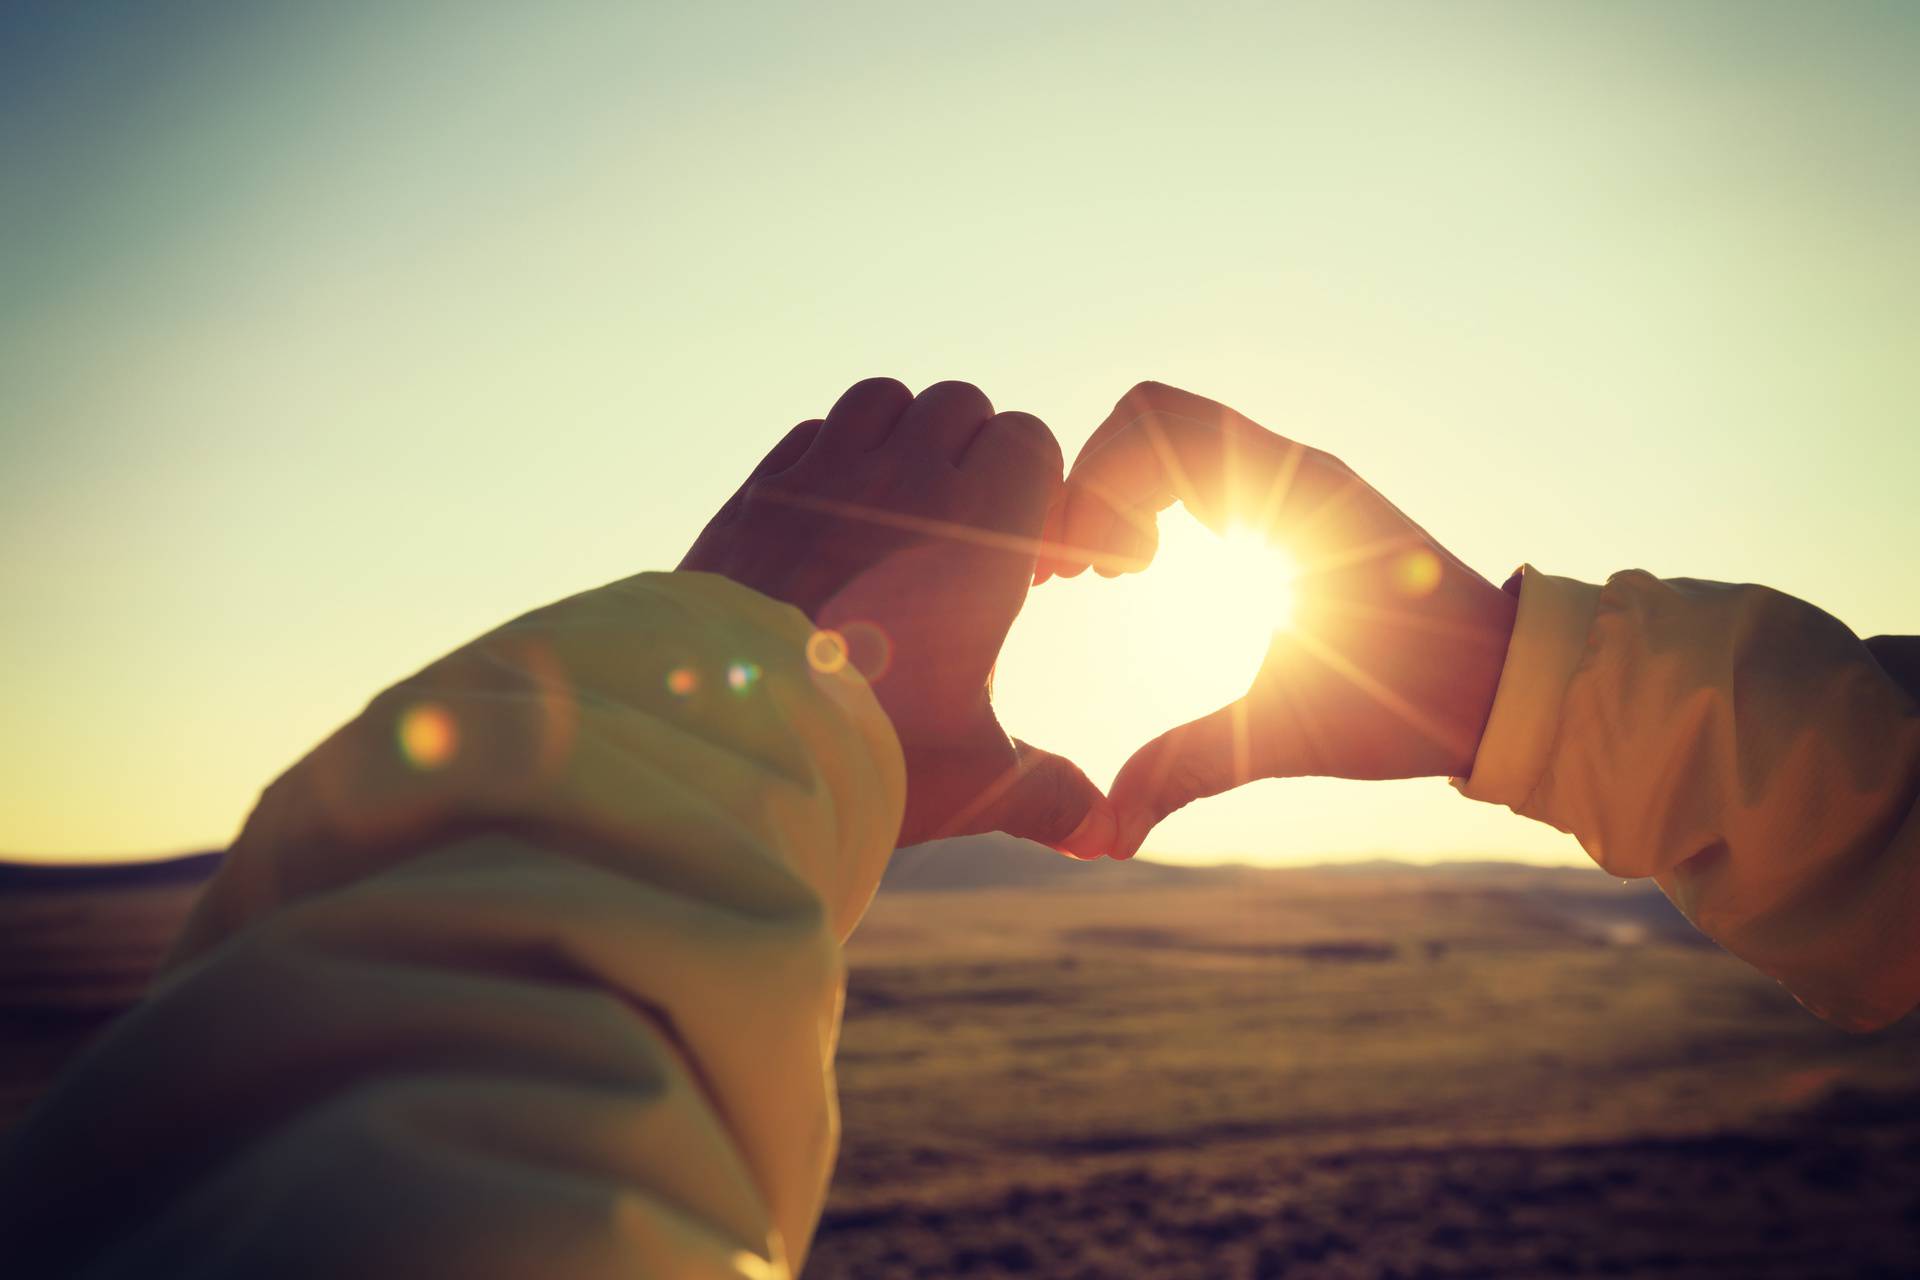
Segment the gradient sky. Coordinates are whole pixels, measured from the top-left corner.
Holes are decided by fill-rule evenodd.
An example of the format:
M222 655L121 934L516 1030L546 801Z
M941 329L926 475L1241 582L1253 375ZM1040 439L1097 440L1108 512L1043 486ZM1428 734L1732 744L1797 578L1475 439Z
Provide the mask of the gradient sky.
M526 607L642 568L669 566L768 443L862 375L967 379L1050 422L1071 453L1128 384L1149 376L1199 390L1342 457L1490 578L1522 562L1594 580L1620 568L1768 583L1815 601L1863 632L1920 630L1920 6L1839 4L1055 5L1028 1L947 6L4 4L0 23L0 851L47 856L159 853L225 843L261 786L385 684ZM1042 587L1014 632L997 687L1008 727L1109 777L1133 742L1244 687L1252 661L1206 644L1208 592L1148 576L1124 588L1088 580ZM1362 854L1580 856L1563 836L1429 784L1264 783L1181 814L1148 847L1166 855L1282 861Z

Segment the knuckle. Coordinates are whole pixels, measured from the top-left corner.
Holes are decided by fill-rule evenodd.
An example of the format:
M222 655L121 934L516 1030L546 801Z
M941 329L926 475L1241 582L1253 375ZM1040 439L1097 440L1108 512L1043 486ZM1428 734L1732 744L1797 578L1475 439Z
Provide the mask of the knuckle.
M767 478L760 478L750 481L743 489L741 495L741 509L757 509L766 506L772 499L777 483Z
M742 489L733 517L735 521L752 520L765 527L766 522L804 513L809 495L819 494L825 487L827 475L822 464L803 459L791 469L778 475L755 479Z
M841 394L827 416L828 421L841 422L896 415L913 398L904 383L890 377L873 377L854 383Z
M1082 820L1084 806L1078 804L1077 790L1062 769L1047 772L1037 789L1027 816L1029 825L1036 837L1045 840L1058 840L1070 835Z
M1169 770L1160 796L1165 815L1184 807L1199 798L1217 793L1221 788L1218 770L1208 764L1189 757L1175 762Z
M1182 412L1191 407L1193 399L1190 395L1169 384L1153 380L1136 383L1121 399L1119 405L1137 419L1155 417Z
M945 380L931 385L921 392L920 399L942 401L950 400L961 403L975 403L990 406L989 399L977 385L961 380Z
M858 380L843 393L843 398L855 396L863 397L876 394L908 394L908 389L904 383L895 378L884 376L876 376Z
M1341 459L1326 451L1310 446L1302 445L1302 465L1337 476L1352 475L1351 471Z
M1012 411L998 414L988 426L1018 448L1024 458L1028 458L1035 467L1057 480L1063 477L1065 466L1063 451L1056 437L1039 417L1025 412Z

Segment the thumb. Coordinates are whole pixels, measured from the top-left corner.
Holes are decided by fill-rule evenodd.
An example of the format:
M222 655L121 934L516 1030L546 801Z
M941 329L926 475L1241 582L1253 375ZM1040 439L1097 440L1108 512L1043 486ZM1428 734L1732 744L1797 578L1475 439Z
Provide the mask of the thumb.
M1018 762L1014 778L981 819L990 828L1046 844L1071 855L1091 860L1111 851L1118 829L1113 809L1102 793L1073 762L1015 739Z
M1243 698L1205 716L1164 733L1136 751L1121 768L1111 789L1111 800L1120 826L1113 857L1131 858L1153 827L1173 812L1194 801L1224 792L1265 774L1254 767L1255 750L1250 702Z

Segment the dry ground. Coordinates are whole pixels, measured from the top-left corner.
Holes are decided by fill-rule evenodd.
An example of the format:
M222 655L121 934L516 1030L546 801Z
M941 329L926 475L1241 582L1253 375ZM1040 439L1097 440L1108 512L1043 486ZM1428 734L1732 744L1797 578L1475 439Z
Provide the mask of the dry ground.
M993 1276L1920 1276L1920 1023L1863 1038L1820 1025L1776 986L1700 940L1658 897L1590 872L1490 869L1279 872L1028 888L884 894L857 938L840 1066L846 1138L829 1210L809 1271L811 1277Z
M974 868L906 859L856 937L840 1065L846 1139L829 1207L807 1274L813 1280L938 1276L1136 1277L1592 1275L1754 1277L1920 1276L1920 1016L1880 1036L1850 1037L1818 1023L1771 983L1699 940L1656 894L1591 873L1501 867L1177 873L1147 865L993 864L983 878L1022 881L1002 888L915 889L981 880ZM0 880L0 1125L99 1022L135 994L193 890L192 881L64 887Z

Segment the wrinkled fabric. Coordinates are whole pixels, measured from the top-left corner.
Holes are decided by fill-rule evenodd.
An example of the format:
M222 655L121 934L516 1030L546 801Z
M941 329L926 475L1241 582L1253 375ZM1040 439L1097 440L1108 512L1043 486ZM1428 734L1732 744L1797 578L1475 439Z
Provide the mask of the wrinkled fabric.
M895 841L905 791L899 748L886 718L856 673L817 674L804 657L811 626L801 613L709 574L646 574L565 600L499 628L395 686L266 790L148 997L77 1061L16 1134L0 1183L0 1224L12 1275L159 1276L786 1277L798 1270L820 1213L838 1135L833 1065L843 990L842 943L868 904Z
M1690 921L1728 950L1781 982L1812 1011L1846 1028L1866 1031L1895 1021L1920 1002L1920 708L1845 625L1810 605L1765 587L1655 578L1641 571L1617 574L1601 588L1525 570L1513 640L1471 777L1455 783L1472 798L1499 803L1573 834L1601 867L1621 877L1652 877Z

